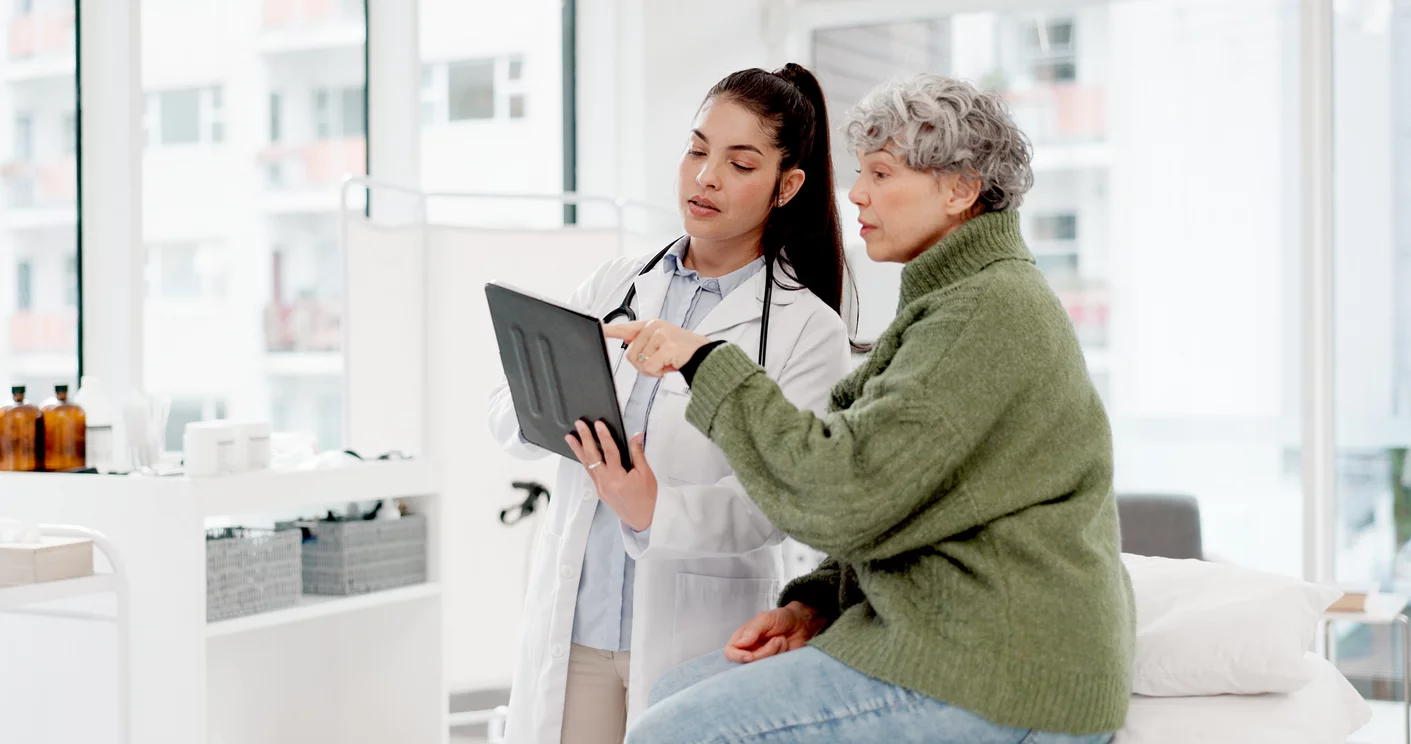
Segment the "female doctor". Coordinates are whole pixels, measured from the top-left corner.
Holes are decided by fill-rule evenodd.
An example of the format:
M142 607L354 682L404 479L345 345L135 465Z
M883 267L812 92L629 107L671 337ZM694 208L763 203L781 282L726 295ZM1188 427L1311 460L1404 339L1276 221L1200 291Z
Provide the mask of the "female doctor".
M511 744L602 744L622 742L627 723L644 709L654 680L677 664L723 646L735 629L774 603L780 588L782 536L749 499L718 448L684 419L690 392L680 374L658 379L639 375L615 343L609 349L633 467L626 471L606 429L566 432L579 461L563 460L532 563L520 655L512 683L507 739ZM818 83L806 69L791 63L775 73L754 69L733 73L711 88L695 119L678 171L678 203L687 234L653 257L613 260L600 268L575 292L571 304L611 321L658 318L749 349L795 405L823 413L830 388L849 368L849 339L840 311L845 261L833 187L826 108ZM550 455L522 438L508 388L502 384L491 396L489 419L494 434L508 452L526 459Z

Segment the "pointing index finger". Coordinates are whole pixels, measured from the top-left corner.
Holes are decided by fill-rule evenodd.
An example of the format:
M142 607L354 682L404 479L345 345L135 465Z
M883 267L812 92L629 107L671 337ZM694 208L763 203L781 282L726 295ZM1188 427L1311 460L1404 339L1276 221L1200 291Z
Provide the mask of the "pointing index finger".
M610 324L603 326L603 331L606 337L631 342L639 334L646 324L646 321L634 321L632 322Z

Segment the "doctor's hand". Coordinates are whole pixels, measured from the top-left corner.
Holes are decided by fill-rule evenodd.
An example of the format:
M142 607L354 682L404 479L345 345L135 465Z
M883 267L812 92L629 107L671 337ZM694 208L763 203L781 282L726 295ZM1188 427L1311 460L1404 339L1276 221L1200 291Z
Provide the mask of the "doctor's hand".
M739 628L727 644L724 652L727 659L739 663L747 663L801 648L814 636L821 631L825 623L811 607L795 600L784 607L762 612Z
M710 343L710 339L685 330L660 319L603 326L606 337L620 339L630 343L625 357L641 374L659 378L670 372L677 371L688 362L697 350Z
M579 421L576 426L577 435L569 434L564 438L579 460L585 467L596 488L599 498L611 508L623 522L639 533L651 527L657 496L657 480L646 459L643 447L644 435L639 433L629 441L629 451L633 469L629 472L623 468L619 449L605 424L599 421L591 430L587 422Z

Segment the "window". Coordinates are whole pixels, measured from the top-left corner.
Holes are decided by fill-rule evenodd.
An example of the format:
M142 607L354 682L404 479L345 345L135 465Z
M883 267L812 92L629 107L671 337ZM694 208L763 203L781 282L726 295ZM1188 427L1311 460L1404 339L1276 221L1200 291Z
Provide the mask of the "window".
M1335 345L1333 399L1336 406L1336 527L1335 574L1339 582L1403 594L1411 591L1411 290L1411 215L1403 206L1411 202L1411 3L1402 0L1377 8L1358 5L1338 6L1333 42L1334 96L1334 325ZM1402 692L1383 680L1401 678L1401 641L1389 628L1343 625L1335 627L1338 666L1366 697L1398 701Z
M326 139L364 136L366 132L364 98L363 88L318 89L314 93L314 106L316 125L316 135L318 139Z
M951 71L951 23L948 17L884 24L863 23L859 25L818 29L812 32L814 68L825 94L831 118L837 120L880 81L924 71L947 74ZM856 158L843 144L843 137L834 136L833 162L839 188L845 191L856 181Z
M419 47L422 53L421 130L421 174L423 187L429 191L557 194L565 189L565 165L563 155L563 5L557 2L517 4L512 18L486 3L467 3L462 0L418 0ZM562 205L514 200L478 201L456 218L469 225L548 226L562 224L565 214ZM582 3L578 4L579 35L591 32ZM466 35L465 27L496 29L493 35ZM579 111L592 107L591 101L579 101Z
M319 89L314 92L314 108L316 120L316 137L320 139L327 139L332 136L333 128L332 114L329 102L329 91L325 89Z
M247 0L146 0L141 4L142 78L149 87L148 146L143 162L144 242L147 247L145 389L173 397L168 436L178 442L185 422L222 416L270 422L279 430L315 433L320 449L341 446L341 273L334 269L308 287L318 290L294 303L275 298L269 268L287 247L331 245L338 264L338 186L344 175L366 173L365 32L364 3L354 0L251 3ZM320 408L279 392L312 378L323 382L331 399ZM176 143L205 146L164 153ZM317 275L317 263L298 269ZM248 15L256 23L230 23Z
M212 142L220 142L224 140L224 132L225 120L223 102L223 88L215 87L208 90L203 102L205 119L209 124L210 131L209 138Z
M269 120L269 133L268 137L270 143L280 143L282 136L282 96L278 93L272 93L269 96L269 105L270 109Z
M1059 254L1039 254L1035 256L1037 266L1049 279L1061 278L1065 280L1070 280L1076 277L1078 270L1078 256L1070 253L1063 253Z
M1027 35L1027 45L1030 58L1030 72L1035 80L1043 82L1066 82L1077 80L1077 60L1074 36L1075 23L1072 19L1041 19L1033 22Z
M1237 162L1261 172L1297 171L1297 2L1282 0L1259 4L1146 0L1142 2L1079 2L1036 20L1032 12L972 12L879 26L860 9L854 23L806 30L830 110L839 116L875 86L923 68L978 82L1003 96L1034 147L1035 182L1020 211L1025 238L1074 326L1113 426L1116 492L1180 493L1199 499L1207 553L1255 569L1296 574L1302 570L1302 476L1281 467L1285 446L1299 440L1299 208L1297 186L1271 189L1231 180L1219 201L1237 200L1240 210L1202 209L1209 193L1199 185L1212 162ZM863 336L880 331L896 307L897 279L860 282ZM861 241L849 230L851 264L870 275L887 272L860 255ZM1241 116L1233 120L1218 106L1172 106L1180 100L1240 101ZM837 170L841 183L857 166L851 153L842 153ZM842 223L851 224L857 209L844 201ZM1079 70L1078 58L1102 61ZM1377 214L1395 215L1389 201Z
M63 127L62 154L67 155L74 155L77 151L77 138L78 134L77 119L76 113L72 112L67 112L63 118Z
M169 91L159 94L161 143L165 145L175 145L199 142L201 138L200 113L200 89L188 89L187 90Z
M7 19L5 49L0 54L0 123L4 124L0 174L0 385L24 384L36 391L50 391L54 382L78 383L78 319L75 311L78 232L76 130L74 3L70 0L14 0L6 5Z
M79 269L77 256L67 256L65 263L64 303L66 307L77 309L79 296Z
M493 119L495 112L494 61L476 61L455 63L448 66L448 80L449 120L453 122L474 119Z
M33 306L33 265L27 261L21 261L16 268L17 285L16 304L16 309L22 311L30 310Z
M511 57L504 61L505 76L506 82L503 87L509 119L523 119L526 115L526 106L525 83L523 79L523 59L518 57Z
M314 434L320 443L340 440L342 423L341 382L335 377L319 377L307 376L299 378L288 377L271 383L270 395L275 402L277 414L271 423L276 431L298 428L298 421L318 421L317 428L304 430Z
M224 140L223 88L219 86L173 89L148 94L145 122L147 130L147 144L169 146L202 143L218 143Z
M1069 241L1077 239L1077 214L1040 215L1034 218L1030 239L1037 241Z
M9 182L8 194L10 206L15 207L35 207L35 185L32 178L18 175Z
M160 295L169 298L195 298L201 296L201 279L196 267L196 256L199 249L198 245L193 243L165 245L159 248L160 264Z
M423 125L428 126L467 121L512 120L525 119L528 115L529 82L524 75L524 61L520 56L480 59L466 59L443 63L426 64L423 68L421 98L421 114Z
M365 94L363 88L349 88L341 91L341 120L343 124L342 133L343 137L358 136L365 136L366 130Z
M33 116L27 113L16 115L15 125L14 160L22 162L27 162L33 159Z
M224 419L227 415L227 406L224 400L216 398L206 398L178 397L171 400L165 433L166 450L180 450L187 424L208 420Z
M148 298L173 299L221 299L225 294L225 278L222 252L215 241L191 241L151 245L147 246L148 272Z

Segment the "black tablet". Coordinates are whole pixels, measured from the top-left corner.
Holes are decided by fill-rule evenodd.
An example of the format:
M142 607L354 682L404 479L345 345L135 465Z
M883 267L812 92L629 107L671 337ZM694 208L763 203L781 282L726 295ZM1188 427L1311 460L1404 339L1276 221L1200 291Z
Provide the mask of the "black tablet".
M571 459L577 459L563 437L575 432L575 421L605 421L618 447L624 469L631 470L631 462L601 323L599 319L552 301L493 281L485 289L501 360L523 436L532 443Z

